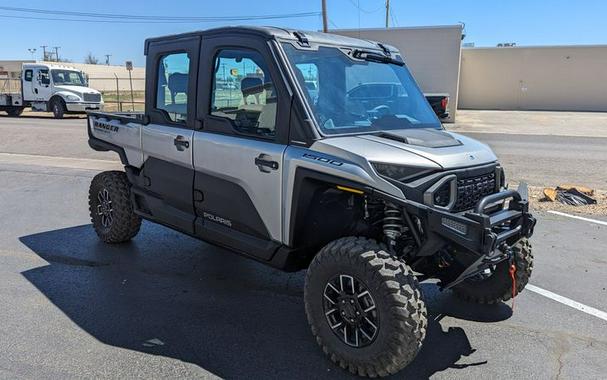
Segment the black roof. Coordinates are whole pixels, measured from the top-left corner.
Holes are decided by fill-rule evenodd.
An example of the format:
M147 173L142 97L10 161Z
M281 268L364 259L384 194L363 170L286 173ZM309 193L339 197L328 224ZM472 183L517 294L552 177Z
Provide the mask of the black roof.
M327 45L347 46L374 50L381 49L377 42L368 40L359 39L328 33L309 31L304 31L285 28L262 26L228 26L204 30L151 38L145 40L145 52L147 53L149 43L156 41L164 41L192 36L208 36L219 35L226 36L232 34L247 34L265 37L266 39L298 40L297 34L304 36L311 43ZM398 50L392 46L382 43L383 46L395 52Z

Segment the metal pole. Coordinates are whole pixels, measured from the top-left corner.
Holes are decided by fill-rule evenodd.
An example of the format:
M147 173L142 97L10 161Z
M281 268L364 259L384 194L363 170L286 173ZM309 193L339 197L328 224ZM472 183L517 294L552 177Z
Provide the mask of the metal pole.
M49 45L42 45L41 47L43 50L43 61L46 61L47 57L46 51L46 47Z
M322 16L323 28L323 32L328 32L328 24L327 11L326 0L322 0Z
M52 48L56 51L55 52L56 62L59 62L59 58L58 51L60 47L56 46Z
M389 28L389 20L390 4L390 0L386 0L386 5L385 22L385 27L388 28Z
M120 97L119 92L120 94L119 85L119 79L116 73L112 74L115 76L116 82L117 100L119 112L122 112L122 105L120 101Z
M132 77L131 70L127 71L129 72L130 88L131 97L132 109L133 113L135 110L134 103L133 86L132 81Z

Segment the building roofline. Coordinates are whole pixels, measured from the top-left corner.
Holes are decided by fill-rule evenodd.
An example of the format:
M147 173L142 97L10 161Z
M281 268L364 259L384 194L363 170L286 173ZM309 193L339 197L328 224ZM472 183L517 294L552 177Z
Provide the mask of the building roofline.
M519 49L545 49L568 48L607 48L607 44L586 44L588 45L580 44L575 45L523 45L509 46L499 47L495 46L481 47L462 47L462 50L496 50Z
M342 32L377 31L389 31L400 30L433 29L463 29L463 25L459 24L454 24L452 25L444 25L412 26L401 27L379 28L360 28L338 29L329 29L327 33Z

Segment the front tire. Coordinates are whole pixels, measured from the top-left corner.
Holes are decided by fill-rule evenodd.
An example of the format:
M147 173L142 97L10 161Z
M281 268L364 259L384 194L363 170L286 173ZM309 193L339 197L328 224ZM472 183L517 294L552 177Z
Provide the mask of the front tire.
M494 304L499 302L506 301L512 298L512 280L509 274L509 269L510 263L506 260L496 265L492 275L484 279L468 279L453 287L453 291L456 296L467 301L480 304ZM533 267L533 257L531 243L525 237L512 247L513 252L515 256L515 262L516 270L515 275L516 283L515 296L519 294L527 284L532 273Z
M421 347L427 328L427 312L417 280L408 265L386 252L385 247L373 240L360 237L347 237L331 242L318 253L307 271L304 295L306 314L314 336L326 355L335 363L355 374L372 377L394 374L412 362Z
M54 99L51 104L51 110L55 119L61 119L63 118L66 111L66 107L63 101L59 99Z
M93 226L100 239L107 243L119 243L128 241L138 233L141 223L141 218L135 214L130 197L130 188L131 186L125 173L120 171L107 171L99 174L94 177L91 183L89 191L89 210Z

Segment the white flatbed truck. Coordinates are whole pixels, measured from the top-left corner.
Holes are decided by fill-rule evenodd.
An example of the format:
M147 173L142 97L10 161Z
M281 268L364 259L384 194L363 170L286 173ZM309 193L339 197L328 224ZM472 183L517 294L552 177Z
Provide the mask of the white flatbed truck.
M104 105L102 95L99 91L88 87L88 82L83 72L71 67L46 63L22 63L20 72L0 71L0 111L4 111L10 116L16 117L21 115L25 108L31 107L32 111L47 112L52 112L55 118L62 118L67 113L84 113L88 111L102 111Z

